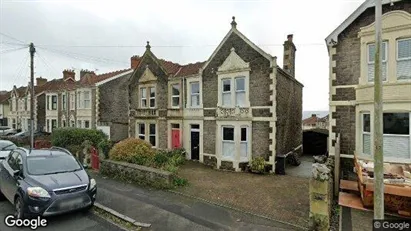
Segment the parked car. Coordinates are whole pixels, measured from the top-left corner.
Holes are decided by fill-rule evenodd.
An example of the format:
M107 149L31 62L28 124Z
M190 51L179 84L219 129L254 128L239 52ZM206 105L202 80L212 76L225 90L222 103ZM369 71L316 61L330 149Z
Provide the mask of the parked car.
M17 133L17 130L9 127L7 126L0 126L0 136L7 136L12 135Z
M5 159L9 154L10 152L11 151L17 148L17 147L12 141L6 140L0 140L0 161Z
M21 139L25 138L29 138L30 136L30 131L22 131L24 132L20 132L10 136L10 137L15 138L21 138ZM43 136L47 136L51 134L46 132L40 131L35 131L34 133L34 137Z
M15 206L15 213L16 217L21 219L34 216L48 216L71 212L77 210L87 210L91 208L95 201L97 190L96 181L89 176L85 169L74 157L68 150L62 148L54 147L47 149L36 149L30 150L19 147L12 151L4 161L0 162L0 194L7 198Z

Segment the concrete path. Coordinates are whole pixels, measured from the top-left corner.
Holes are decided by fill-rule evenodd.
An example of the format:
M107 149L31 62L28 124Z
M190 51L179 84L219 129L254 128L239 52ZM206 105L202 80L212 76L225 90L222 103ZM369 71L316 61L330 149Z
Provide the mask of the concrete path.
M134 219L140 222L152 224L150 230L185 230L189 231L196 230L278 230L299 230L292 226L239 212L206 203L195 199L189 198L165 191L153 190L134 186L103 177L95 173L90 174L96 179L98 186L98 191L97 202Z
M286 175L294 176L299 177L309 178L311 177L312 165L314 162L314 160L312 155L303 155L300 160L301 160L301 164L299 166L295 166L287 165L285 171Z

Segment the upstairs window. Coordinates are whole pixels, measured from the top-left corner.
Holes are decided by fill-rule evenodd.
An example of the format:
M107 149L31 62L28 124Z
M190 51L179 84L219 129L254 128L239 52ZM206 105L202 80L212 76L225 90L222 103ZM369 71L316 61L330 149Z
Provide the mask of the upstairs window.
M150 108L154 108L156 105L156 91L155 87L151 87L149 88L150 92L149 91L150 95L149 98L150 102Z
M375 70L374 72L375 66L375 55L376 47L374 43L372 44L368 44L367 47L367 53L368 73L368 82L373 82L374 80ZM383 81L386 81L387 77L387 62L388 46L387 42L383 42L382 45L382 49L381 53L382 57L382 76Z
M83 100L83 96L82 92L78 91L80 92L77 92L77 108L80 109L84 107Z
M84 100L84 104L83 104L85 109L90 109L91 107L90 91L84 91L83 95L84 99L82 100Z
M199 82L193 82L189 84L191 85L190 86L191 92L190 93L191 107L199 107L200 103L200 89Z
M70 110L74 110L75 108L75 95L76 94L72 93L70 95Z
M243 77L238 77L236 78L235 79L235 86L236 84L235 94L236 106L245 106L246 91L245 88L245 78Z
M223 79L222 82L222 105L225 106L231 106L231 79Z
M172 84L171 87L171 106L174 108L178 108L180 105L180 84Z
M141 108L146 108L147 106L147 93L146 88L142 88L140 89L141 99Z
M398 80L411 79L411 39L403 39L397 41L397 64L396 68L397 72L397 78Z
M52 96L51 97L51 101L52 99L51 103L53 104L51 104L52 108L50 109L54 110L57 110L57 97L58 96L54 95Z
M62 95L62 109L65 110L66 110L67 98L66 94L64 92Z

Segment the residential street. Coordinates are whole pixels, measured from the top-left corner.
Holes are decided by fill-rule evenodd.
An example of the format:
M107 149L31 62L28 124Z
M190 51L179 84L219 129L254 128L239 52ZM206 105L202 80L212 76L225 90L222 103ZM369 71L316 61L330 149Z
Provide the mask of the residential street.
M80 212L59 216L53 217L48 219L48 226L39 228L36 230L52 231L56 230L63 231L118 231L123 230L106 221L102 218L92 213L85 214ZM14 209L12 205L7 201L0 201L0 216L1 220L0 225L0 231L5 231L32 230L29 228L24 228L24 229L16 227L10 228L5 225L4 218L8 215L14 213Z
M185 197L168 192L155 190L151 190L119 182L114 180L102 178L99 174L91 173L98 183L99 191L97 198L97 202L113 209L142 223L151 223L151 230L185 230L189 231L194 230L299 230L297 227L265 219L228 209L206 203L198 200Z

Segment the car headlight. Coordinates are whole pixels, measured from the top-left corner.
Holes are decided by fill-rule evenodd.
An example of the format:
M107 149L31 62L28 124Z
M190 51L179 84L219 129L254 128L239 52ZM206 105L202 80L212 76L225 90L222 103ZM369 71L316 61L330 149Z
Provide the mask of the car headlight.
M90 190L95 188L96 187L96 183L95 179L92 178L90 181L90 187L89 188Z
M50 194L44 189L40 187L28 187L27 190L28 195L32 197L39 198L50 198Z

